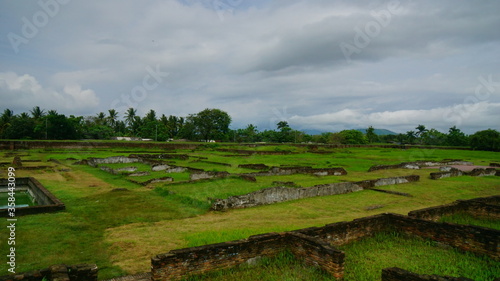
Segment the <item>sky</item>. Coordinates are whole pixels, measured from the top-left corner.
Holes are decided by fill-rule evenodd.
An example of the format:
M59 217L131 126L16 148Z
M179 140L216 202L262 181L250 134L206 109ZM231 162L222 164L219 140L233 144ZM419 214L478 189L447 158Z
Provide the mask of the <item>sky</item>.
M454 125L469 134L489 128L500 130L500 1L426 0L421 1L253 0L116 0L94 1L72 0L0 0L0 110L11 109L16 114L29 111L35 106L69 115L86 116L116 108L123 119L126 109L133 107L142 116L152 109L159 115L186 116L208 108L216 108L227 112L232 118L231 129L243 128L250 124L256 125L259 130L276 129L276 122L285 121L296 130L334 131L372 127L406 133L420 124L445 132Z

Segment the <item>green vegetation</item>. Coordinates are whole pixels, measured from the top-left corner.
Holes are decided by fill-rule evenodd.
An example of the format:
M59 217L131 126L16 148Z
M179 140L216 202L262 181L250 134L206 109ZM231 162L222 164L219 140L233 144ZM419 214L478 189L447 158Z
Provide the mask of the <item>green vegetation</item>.
M493 280L500 275L500 263L484 256L478 256L467 252L463 252L453 249L448 249L438 246L436 242L410 237L397 233L380 233L371 238L366 238L338 248L346 252L345 267L345 280L361 281L380 280L380 275L383 268L393 267L397 267L420 274L431 274L470 278L479 281Z
M370 166L424 160L462 159L478 165L487 165L492 162L500 162L500 154L482 151L414 149L367 148L332 149L327 146L257 145L252 147L230 144L210 143L193 150L170 151L157 148L105 148L35 149L27 151L14 151L24 160L42 160L42 163L24 162L26 166L50 166L41 170L17 170L17 177L33 176L67 205L67 210L59 213L24 216L18 218L16 254L19 272L48 267L53 264L97 263L100 269L99 278L104 279L123 275L149 271L151 257L174 249L240 239L257 234L292 230L359 218L384 212L406 214L412 210L449 203L457 200L500 194L500 177L462 177L443 179L438 182L427 178L431 170L407 170L401 169L366 172ZM140 171L149 171L152 175L137 178L142 182L152 178L172 176L175 183L157 183L144 186L130 182L126 173L115 175L84 165L73 165L76 161L92 157L101 158L138 153L167 153L188 154L189 160L169 159L166 163L179 166L237 173L250 173L256 170L238 168L239 164L265 164L269 166L310 166L315 168L344 167L349 175L320 177L300 174L286 176L258 177L256 182L245 181L236 176L226 178L179 183L189 178L189 172L179 173L152 172L150 166L139 163L105 165L113 168L135 166ZM243 194L272 186L274 181L291 181L302 187L334 182L362 180L405 175L420 174L421 180L415 183L382 187L386 189L409 193L415 196L410 198L367 190L349 194L312 198L253 208L218 212L209 212L210 198L222 198ZM303 280L302 275L313 276L310 280L322 280L306 268L298 271L291 279ZM240 154L232 150L240 150L266 152L287 151L285 155ZM13 154L0 152L0 162L12 162ZM281 274L296 266L286 265L275 270ZM4 262L0 267L0 275L7 274L7 266ZM0 243L0 254L7 251L7 243ZM1 231L0 241L6 241L8 233ZM5 228L6 220L0 220L0 228ZM375 210L367 208L374 205L383 206ZM112 191L118 188L125 188L129 191ZM61 164L46 161L50 159L58 160ZM215 164L210 162L223 163L230 165Z
M495 229L500 230L500 220L489 217L481 217L473 216L469 214L465 213L457 213L455 214L443 217L439 220L442 222L454 223L458 224L471 225L480 226Z
M464 147L468 146L477 150L500 151L500 132L491 129L479 131L469 136L453 125L446 134L433 128L429 129L424 125L419 124L415 129L397 135L387 130L374 129L371 125L367 129L345 130L338 132L325 132L314 135L310 135L298 130L291 128L287 121L280 121L276 123L277 130L269 130L259 131L254 124L249 124L243 129L229 129L232 119L229 114L219 109L206 109L194 114L190 114L186 117L159 115L153 110L148 111L144 117L138 116L136 108L128 108L120 120L120 113L114 109L109 109L108 114L100 112L93 116L67 116L60 114L55 110L46 111L37 106L29 112L24 112L16 115L12 110L6 108L0 116L0 139L47 140L81 139L108 140L114 137L125 136L164 142L176 139L211 142L218 141L241 143L267 142L272 143L356 144L379 143L397 143L401 144ZM215 148L219 144L208 144Z
M479 281L493 280L500 275L500 263L484 256L479 256L449 248L440 247L436 242L413 237L409 237L399 233L379 233L372 237L363 239L340 247L346 254L346 263L344 281L374 281L379 280L383 268L397 267L420 274L431 274L470 278ZM264 280L335 280L335 279L316 268L306 266L295 258L292 253L286 252L275 258L264 258L255 265L245 265L225 270L218 271L203 275L193 276L185 279L190 281L205 280L239 280L243 281Z
M208 281L212 280L223 281L239 280L244 281L262 280L269 281L296 280L301 280L322 281L333 280L330 276L319 270L313 267L306 266L295 258L294 255L288 252L284 252L274 258L263 258L254 265L243 265L230 269L218 271L204 275L192 276L184 280L189 281L200 281L204 280Z

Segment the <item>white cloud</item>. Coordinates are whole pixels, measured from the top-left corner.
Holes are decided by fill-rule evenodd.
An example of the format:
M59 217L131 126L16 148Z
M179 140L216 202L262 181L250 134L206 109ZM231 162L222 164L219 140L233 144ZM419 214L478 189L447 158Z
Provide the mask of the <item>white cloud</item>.
M498 112L500 112L500 103L479 102L475 103L463 104L446 107L442 107L423 110L405 110L374 112L365 112L361 110L344 109L340 111L316 115L304 116L294 115L287 120L292 124L303 129L308 128L330 131L338 131L344 129L366 128L370 125L379 128L383 127L394 128L401 131L412 130L421 123L429 128L435 128L439 130L446 131L453 126L468 128L472 131L482 127L494 128L498 126Z
M94 91L87 89L83 89L79 84L66 84L62 90L55 90L48 87L44 87L38 82L36 78L28 74L21 75L11 72L0 72L0 90L2 94L3 104L6 108L10 108L15 111L27 111L36 105L46 109L55 109L61 112L79 112L82 110L88 110L94 108L99 105L99 100Z
M155 109L158 114L186 115L207 108L219 108L230 112L235 125L257 124L261 129L274 128L275 119L287 119L299 125L332 130L353 126L375 125L403 130L425 122L445 129L449 122L443 118L443 111L457 109L474 93L479 77L492 75L494 81L500 81L499 63L500 31L491 26L500 26L499 1L478 4L463 0L425 1L400 1L403 13L391 16L391 21L348 64L339 46L340 42L351 42L356 35L356 28L363 28L373 19L372 12L387 9L388 1L302 0L270 1L244 1L225 12L222 21L210 0L174 0L141 2L129 0L108 0L89 5L81 1L71 1L33 38L21 46L19 54L13 55L5 36L0 38L1 71L9 82L1 82L2 106L27 111L35 104L74 114L92 115L109 109L142 82L146 74L145 67L160 65L161 71L171 73L158 87L148 92L147 98L136 103L139 114ZM30 4L8 3L9 9L0 9L0 16L7 23L0 25L0 34L20 33L23 15L29 18L40 7L34 2ZM494 105L500 103L499 87L487 100L466 118L462 118L461 124L470 128L489 126L500 129L488 120L495 119ZM287 112L276 117L275 111L287 107ZM459 120L453 110L448 120Z

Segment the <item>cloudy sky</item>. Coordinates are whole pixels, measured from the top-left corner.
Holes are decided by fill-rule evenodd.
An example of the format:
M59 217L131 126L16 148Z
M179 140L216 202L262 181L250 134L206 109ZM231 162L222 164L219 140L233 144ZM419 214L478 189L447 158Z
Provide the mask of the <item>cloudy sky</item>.
M17 114L38 106L69 115L93 115L112 108L117 109L122 117L126 108L133 107L142 115L153 108L158 114L184 116L209 108L219 108L229 113L233 119L232 128L241 128L251 123L257 125L259 130L274 129L277 122L285 120L295 129L306 130L334 131L372 126L402 132L413 129L419 124L445 132L454 125L469 133L488 128L500 130L500 1L423 1L245 0L107 0L103 1L59 0L24 1L0 0L0 111L10 107Z

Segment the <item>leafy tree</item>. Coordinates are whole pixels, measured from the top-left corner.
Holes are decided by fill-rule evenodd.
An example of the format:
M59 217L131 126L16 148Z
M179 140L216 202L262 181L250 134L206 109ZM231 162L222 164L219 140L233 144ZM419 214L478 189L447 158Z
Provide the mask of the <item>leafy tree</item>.
M252 124L248 124L246 128L244 129L231 130L231 135L233 136L233 140L237 142L255 142L257 138L258 134L257 127Z
M378 137L375 133L375 129L371 126L369 126L369 127L366 131L366 138L367 138L369 143L372 143L378 141Z
M55 111L51 111L47 117L47 129L48 139L54 139L58 140L69 139L76 139L80 138L80 134L79 134L77 125L82 119L74 117L67 118L64 114L59 114Z
M396 138L399 143L401 144L405 144L407 141L407 135L405 134L400 134L402 133L398 134Z
M134 116L128 127L129 131L132 135L133 136L138 136L141 128L143 124L143 119L139 116Z
M450 128L448 133L446 137L446 144L452 146L465 146L469 144L469 141L468 136L455 126L454 126Z
M21 115L10 117L10 126L6 128L4 134L4 138L9 139L34 139L35 137L34 128L35 130L35 120L31 118L28 113L22 113Z
M225 112L221 110L217 109L208 109L208 108L198 113L190 116L188 118L195 128L195 132L201 139L206 141L211 140L222 139L226 137L229 130L229 126L231 122L231 117Z
M446 134L440 132L435 129L431 129L426 131L421 135L421 141L423 144L430 145L444 145L446 141Z
M154 110L150 110L145 116L142 120L139 128L137 128L138 130L138 135L139 135L144 138L155 139L153 140L158 140L158 132L159 132L161 136L162 141L164 137L161 131L165 131L165 126L161 126L162 124L156 118L156 113Z
M252 124L248 124L246 128L244 129L242 133L245 142L252 142L256 141L256 137L258 133L257 127L256 126Z
M294 140L294 136L292 134L292 130L287 121L281 121L277 123L277 127L279 131L276 135L277 139L274 141L283 143L284 142L291 142Z
M5 137L4 134L7 129L7 128L11 126L11 122L14 115L12 110L8 109L5 109L3 113L0 117L0 138L4 138Z
M363 133L357 130L344 130L340 132L339 133L342 145L343 144L366 144L368 141Z
M475 150L498 151L500 151L500 134L498 131L491 129L479 131L470 136L470 146Z
M172 138L177 138L184 124L184 118L171 115L168 118L164 115L163 114L160 120L163 125L164 125L166 132L167 137Z
M417 135L415 131L408 131L406 134L406 141L410 144L414 144L416 139L417 139Z

